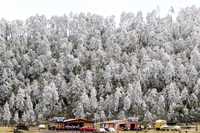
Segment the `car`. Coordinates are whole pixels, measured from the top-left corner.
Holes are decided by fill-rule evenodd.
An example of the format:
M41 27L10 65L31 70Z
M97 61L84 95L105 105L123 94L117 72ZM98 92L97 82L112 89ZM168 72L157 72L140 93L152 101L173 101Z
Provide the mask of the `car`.
M104 129L106 128L99 128L99 132L103 133L108 132Z
M115 132L117 131L113 128L109 128L109 132Z
M37 126L39 127L37 128L41 129L45 129L47 127L43 124L41 124Z

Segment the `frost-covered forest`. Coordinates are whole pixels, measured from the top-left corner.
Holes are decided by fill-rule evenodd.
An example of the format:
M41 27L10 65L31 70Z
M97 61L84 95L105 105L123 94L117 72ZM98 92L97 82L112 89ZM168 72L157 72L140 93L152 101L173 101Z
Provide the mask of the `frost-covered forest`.
M78 117L82 117L99 121L109 119L120 119L132 116L138 117L143 121L152 121L159 118L175 121L193 121L200 120L200 16L200 8L193 7L184 8L178 13L177 17L173 19L174 14L172 9L165 17L160 17L158 12L155 10L149 13L144 17L140 11L136 14L130 13L122 13L119 24L116 24L114 16L104 17L92 13L84 14L72 14L60 16L55 16L48 19L44 16L37 15L29 18L24 21L17 20L13 21L8 21L4 19L0 19L0 111L1 121L8 122L17 122L21 120L31 122L38 120L44 120L54 116L66 116L67 118Z

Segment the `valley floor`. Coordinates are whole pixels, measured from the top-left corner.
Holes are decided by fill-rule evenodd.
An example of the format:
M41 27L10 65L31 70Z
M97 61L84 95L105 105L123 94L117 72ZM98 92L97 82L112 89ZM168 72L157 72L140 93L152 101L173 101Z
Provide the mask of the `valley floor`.
M200 133L200 129L197 131L196 132L193 128L192 130L188 130L174 131L161 131L151 130L135 131L119 131L115 133ZM78 131L51 131L46 129L44 130L39 130L36 128L32 128L28 131L24 131L23 133L81 133ZM15 128L11 127L0 127L0 133L13 133L13 129ZM83 133L90 133L88 132L80 132Z

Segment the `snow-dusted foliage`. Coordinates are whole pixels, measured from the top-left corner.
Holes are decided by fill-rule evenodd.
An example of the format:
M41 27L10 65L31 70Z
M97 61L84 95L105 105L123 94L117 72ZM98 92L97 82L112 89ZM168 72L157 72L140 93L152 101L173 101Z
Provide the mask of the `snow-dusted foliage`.
M7 101L3 107L3 119L5 123L9 123L11 118L11 112L10 114L9 103L8 105Z
M9 122L12 121L16 122L23 121L32 122L36 120L44 120L49 118L58 114L63 114L70 117L86 117L97 121L101 120L131 117L135 116L144 121L152 121L159 118L181 121L194 121L200 119L200 41L200 25L200 9L193 6L183 9L177 16L175 21L173 12L169 12L167 16L161 18L155 9L144 18L141 11L136 14L130 13L122 13L119 25L117 25L113 16L105 17L89 13L71 14L67 16L55 16L49 19L44 16L33 16L24 21L17 20L10 22L3 19L0 20L0 93L1 121Z

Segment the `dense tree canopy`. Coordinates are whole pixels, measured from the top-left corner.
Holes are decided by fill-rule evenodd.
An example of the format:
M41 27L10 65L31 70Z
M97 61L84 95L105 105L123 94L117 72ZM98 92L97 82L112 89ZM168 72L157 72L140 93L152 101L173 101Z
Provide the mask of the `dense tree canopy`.
M48 19L44 16L37 15L29 18L25 21L16 20L14 21L0 20L0 112L2 121L10 122L44 120L56 115L64 115L67 117L84 117L97 120L101 120L123 118L131 116L136 116L145 121L151 121L160 118L176 121L194 121L200 119L200 38L200 9L193 6L181 10L177 16L176 20L173 19L173 11L164 17L160 17L158 12L155 10L147 14L145 19L140 11L136 14L130 13L122 13L119 24L117 25L113 16L108 17L104 17L94 14L72 14L61 16L55 16Z

